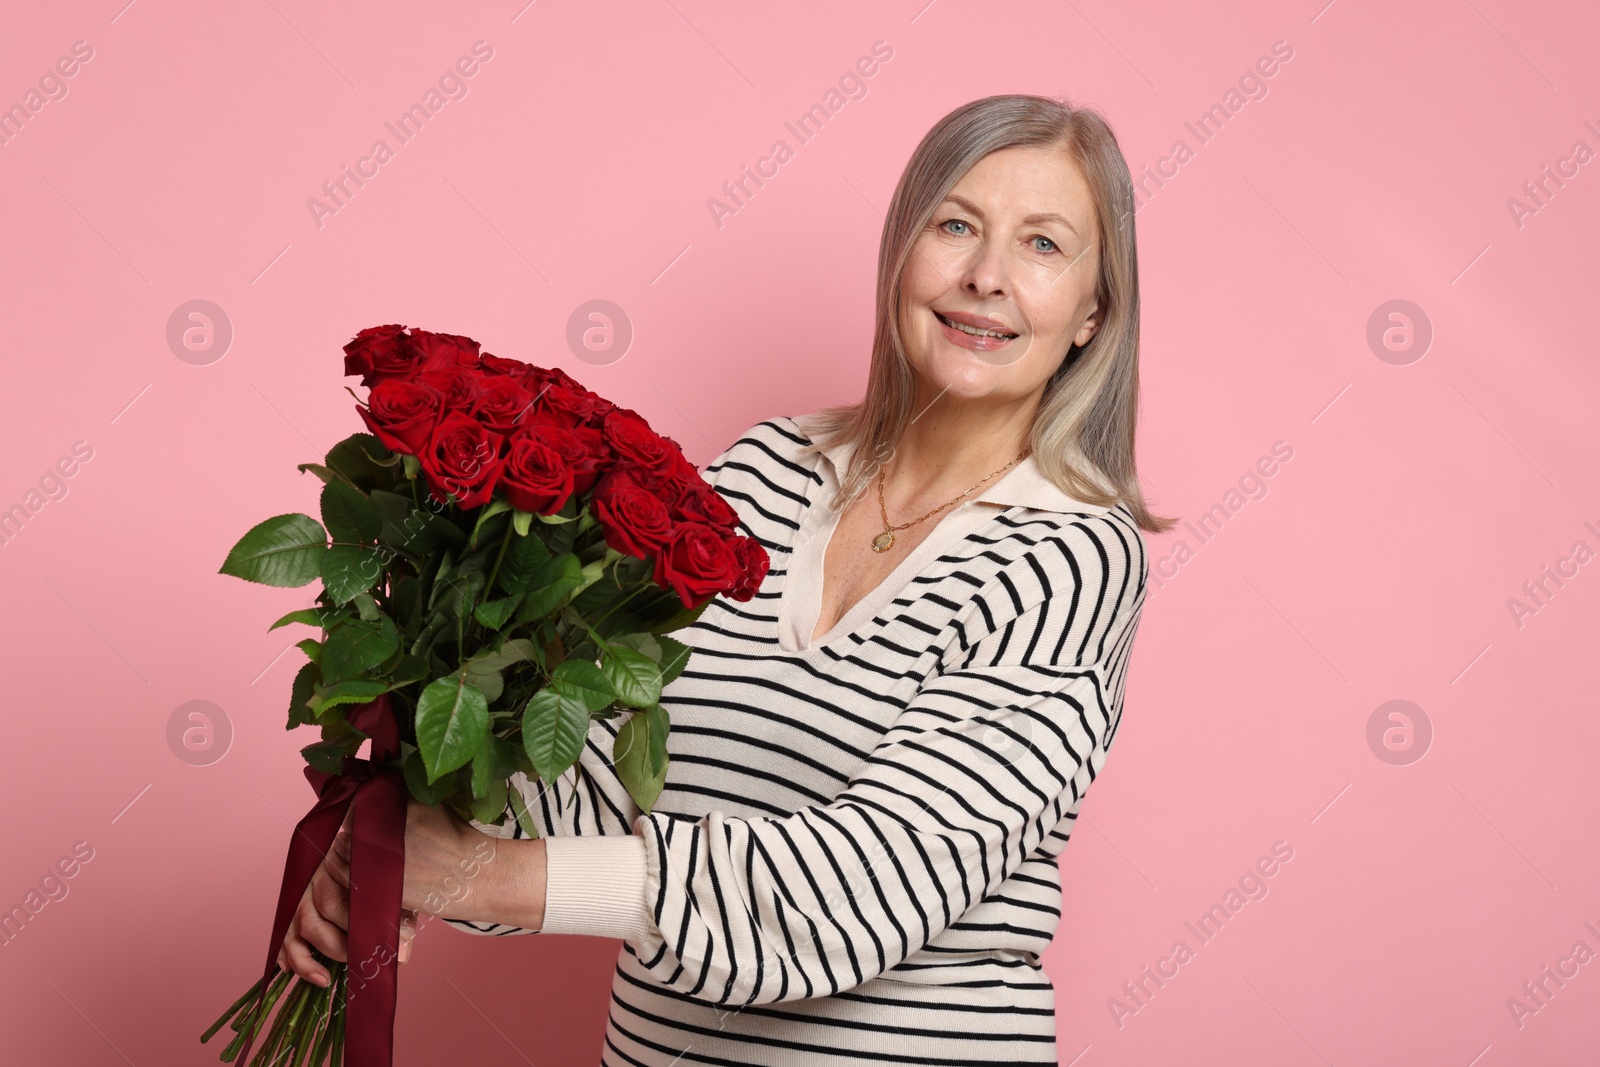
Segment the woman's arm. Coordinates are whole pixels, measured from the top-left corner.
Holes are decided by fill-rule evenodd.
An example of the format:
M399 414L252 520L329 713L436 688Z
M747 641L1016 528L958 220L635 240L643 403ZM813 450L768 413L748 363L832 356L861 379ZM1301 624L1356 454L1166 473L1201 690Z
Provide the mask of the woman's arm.
M635 821L644 843L650 923L644 937L629 937L641 964L678 993L711 1004L761 1004L831 994L857 986L905 960L997 888L1050 835L1065 839L1085 793L1102 766L1119 721L1123 682L1145 588L1145 551L1137 531L1116 513L1081 519L1042 540L981 592L969 620L982 637L949 650L945 667L924 685L837 798L782 818L736 818L717 811L697 820L650 812Z

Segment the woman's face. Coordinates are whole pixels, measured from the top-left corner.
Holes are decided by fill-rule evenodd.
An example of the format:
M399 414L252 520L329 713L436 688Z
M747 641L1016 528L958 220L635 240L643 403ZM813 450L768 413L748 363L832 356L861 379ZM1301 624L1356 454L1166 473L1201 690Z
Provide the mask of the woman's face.
M1088 343L1099 324L1095 287L1099 267L1095 208L1085 178L1063 148L1016 147L994 151L980 160L955 185L915 241L902 278L899 327L909 361L918 376L923 406L945 394L960 400L1018 401L1041 392L1072 346ZM956 324L1000 329L1004 337L974 336Z

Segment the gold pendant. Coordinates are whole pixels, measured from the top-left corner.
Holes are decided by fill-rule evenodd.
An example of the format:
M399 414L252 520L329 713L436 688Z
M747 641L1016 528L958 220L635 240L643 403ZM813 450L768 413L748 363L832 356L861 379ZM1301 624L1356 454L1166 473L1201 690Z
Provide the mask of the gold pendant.
M894 534L890 531L885 531L874 538L871 544L872 549L876 552L884 552L889 550L892 546L894 542Z

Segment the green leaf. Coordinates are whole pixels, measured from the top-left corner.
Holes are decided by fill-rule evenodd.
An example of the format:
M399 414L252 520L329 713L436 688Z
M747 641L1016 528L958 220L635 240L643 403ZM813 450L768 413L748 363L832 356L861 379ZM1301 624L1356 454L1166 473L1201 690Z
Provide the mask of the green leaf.
M680 612L657 624L651 626L648 631L659 636L693 624L713 601L707 600L695 608Z
M325 618L335 614L328 609L315 608L296 610L285 615L269 626L269 631L291 623L299 623L323 629Z
M605 574L605 564L603 560L595 560L585 564L581 569L582 583L577 590L581 591L597 583Z
M364 546L337 544L326 549L321 564L323 583L330 599L336 604L345 604L377 583L383 574L383 557L377 549Z
M417 742L431 782L469 762L482 744L490 728L486 696L471 684L453 676L438 679L424 689L417 703L415 718Z
M656 636L646 633L629 633L615 636L609 639L609 643L635 649L649 657L653 662L660 663L662 655L662 646Z
M395 546L405 546L424 523L421 518L413 518L414 504L409 496L386 490L374 489L368 498L380 515L381 521L379 540Z
M568 658L558 665L553 673L552 684L564 694L575 698L581 702L590 713L606 707L618 699L617 692L606 676L595 664L581 660Z
M324 684L329 685L354 677L383 663L399 649L399 636L391 618L384 614L375 624L362 621L346 621L335 627L329 634L323 648L320 660Z
M413 480L417 478L421 471L420 460L415 456L408 453L401 453L403 464L404 475L409 480Z
M474 754L471 761L471 787L474 798L480 799L487 795L489 787L495 777L495 751L494 746L496 739L492 732L486 732L479 748Z
M490 824L497 823L504 814L508 803L508 790L506 780L497 778L490 782L486 796L474 799L471 805L472 817L481 823Z
M382 528L382 516L367 495L344 481L336 480L324 485L320 500L323 523L335 542L351 542L368 543L376 540Z
M547 687L534 694L527 703L523 716L523 745L540 778L547 783L554 781L577 760L583 749L589 726L589 715L586 707L578 698L553 687Z
M327 485L339 480L338 474L323 465L314 463L299 463L296 469L303 473L308 471L314 474Z
M669 637L657 636L662 652L658 665L661 671L663 685L669 683L681 674L688 662L693 649L689 646Z
M323 646L318 639L309 638L296 643L298 647L304 652L313 663L319 663Z
M473 657L462 665L466 681L480 689L491 704L499 699L503 691L502 672L525 663L536 663L536 647L532 641L524 638L506 641L499 650L486 652Z
M528 838L536 838L540 837L537 824L532 814L528 808L524 797L519 789L511 788L508 792L510 804L515 818Z
M320 669L316 663L308 662L301 666L293 681L287 728L292 730L298 726L310 724L313 720L312 711L307 705L320 678Z
M613 748L613 762L617 775L642 811L649 812L663 788L666 776L665 743L665 722L646 709L634 713L619 729ZM664 754L659 769L653 768L652 752L658 748ZM661 732L659 743L651 734Z
M486 522L498 515L513 509L511 504L503 498L495 498L487 505L479 508L475 524L469 539L469 544L473 549L478 546L480 535Z
M487 629L498 632L502 629L521 600L520 594L484 603L475 608L474 615L478 622Z
M402 764L403 775L413 797L423 803L436 807L455 789L455 783L452 777L446 777L436 783L430 783L419 751L413 748L405 758Z
M365 679L349 679L330 686L316 689L311 699L311 711L317 716L330 707L343 704L357 704L369 702L390 689L389 685L384 682Z
M534 513L516 510L512 518L513 528L520 537L527 537L531 528L531 522Z
M368 621L376 621L381 613L373 597L369 593L363 592L353 597L352 601L356 606L361 619Z
M327 538L322 526L306 514L292 513L272 517L256 525L233 546L219 572L262 584L280 587L300 587L320 576L321 557L326 550Z
M338 774L342 772L344 757L358 748L360 739L353 736L317 742L302 748L301 752L307 763L315 769L328 774Z
M607 650L601 657L601 669L622 703L634 707L647 707L658 702L661 694L662 678L660 670L648 656L634 649L623 647L614 647Z
M387 480L386 469L394 466L398 461L397 455L390 450L374 435L367 433L359 433L350 436L333 446L325 456L326 465L351 482L358 482L365 477L376 481Z
M429 677L434 673L429 664L424 658L409 653L404 655L388 675L387 680L391 690L400 688Z
M547 561L539 567L525 598L516 615L518 622L529 622L541 619L560 609L574 592L582 587L584 580L581 565L576 555L565 553Z
M550 559L550 553L538 537L520 537L508 546L497 575L497 585L508 594L520 594L530 590L539 574L541 566Z

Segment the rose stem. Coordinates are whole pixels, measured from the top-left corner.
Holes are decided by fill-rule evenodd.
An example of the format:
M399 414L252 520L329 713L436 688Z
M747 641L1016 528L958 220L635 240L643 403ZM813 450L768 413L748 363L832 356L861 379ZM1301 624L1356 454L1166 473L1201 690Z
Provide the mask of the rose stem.
M223 1014L199 1039L202 1044L208 1042L222 1026L234 1017L243 1008L247 1001L257 996L267 979L261 978Z

